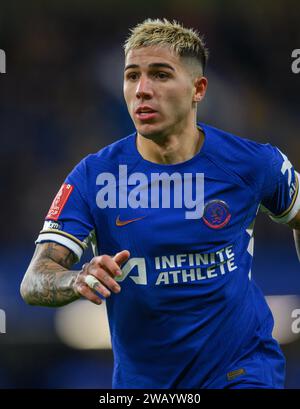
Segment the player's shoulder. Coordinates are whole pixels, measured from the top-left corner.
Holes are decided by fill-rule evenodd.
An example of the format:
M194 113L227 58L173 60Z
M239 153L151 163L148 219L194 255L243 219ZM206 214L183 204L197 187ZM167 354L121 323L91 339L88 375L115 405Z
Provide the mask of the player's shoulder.
M251 185L264 175L264 171L274 160L274 155L279 149L268 143L260 143L205 124L201 124L207 136L208 144L205 154L218 166L222 168L230 174L234 175L242 180L246 183Z
M275 147L268 143L260 143L234 134L206 124L201 124L204 128L204 130L208 131L210 135L210 144L212 148L212 153L218 155L222 160L223 156L230 163L230 158L234 160L238 157L242 157L249 160L254 167L256 162L259 162L272 155Z
M133 156L132 146L135 142L135 132L118 140L104 147L97 152L88 156L87 161L91 162L100 160L103 162L113 162L121 159L125 159Z
M89 170L93 169L99 171L112 171L120 164L125 164L130 165L131 162L135 162L138 158L134 153L136 149L133 149L135 142L135 132L118 140L102 148L98 151L90 154L85 157L81 161L78 165L82 170Z

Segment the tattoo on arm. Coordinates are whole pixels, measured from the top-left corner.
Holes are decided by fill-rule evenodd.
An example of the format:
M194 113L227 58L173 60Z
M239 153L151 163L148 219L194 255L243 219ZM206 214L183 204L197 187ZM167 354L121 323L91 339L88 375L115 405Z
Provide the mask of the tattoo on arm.
M69 270L76 261L73 253L65 247L55 243L43 243L37 245L34 255L21 285L21 293L23 297L29 304L54 307L63 306L81 297L74 291L73 286L80 271L71 271Z

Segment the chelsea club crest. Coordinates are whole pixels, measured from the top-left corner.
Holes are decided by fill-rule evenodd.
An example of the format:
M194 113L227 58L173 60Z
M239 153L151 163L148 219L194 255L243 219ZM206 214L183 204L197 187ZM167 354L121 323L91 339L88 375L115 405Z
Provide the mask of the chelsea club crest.
M204 210L203 219L206 225L211 228L216 229L221 229L227 225L231 217L231 215L229 211L229 207L225 201L219 200L211 200L205 205Z

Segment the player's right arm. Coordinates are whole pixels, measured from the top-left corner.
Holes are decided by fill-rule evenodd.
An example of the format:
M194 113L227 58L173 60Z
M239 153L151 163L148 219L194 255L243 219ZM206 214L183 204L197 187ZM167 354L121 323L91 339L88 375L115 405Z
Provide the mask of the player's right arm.
M121 289L115 278L121 275L120 267L129 257L129 252L124 250L112 257L106 255L96 256L79 271L74 270L73 265L78 262L89 243L98 244L94 239L95 226L89 199L92 193L87 191L88 173L86 169L86 158L74 168L60 188L46 216L43 227L36 241L36 249L25 275L21 284L21 295L28 304L53 307L63 306L80 298L84 297L96 304L101 304L101 300L95 291L105 297L111 296L111 292L118 293ZM84 280L90 275L87 282Z
M71 268L76 261L76 258L72 251L61 245L53 242L38 244L32 259L21 284L21 294L23 298L28 304L52 307L57 307L65 305L78 299L82 296L96 304L101 304L101 300L96 294L85 282L85 276L90 275L95 277L99 283L94 289L105 297L110 297L111 291L117 294L120 290L120 286L115 280L116 276L121 275L120 265L129 258L129 252L125 250L119 253L113 258L106 255L95 257L79 271L71 270Z
M28 304L32 305L51 306L55 307L67 304L81 297L75 290L74 285L79 272L69 270L75 261L74 254L65 247L53 242L45 243L37 244L34 254L21 284L20 292L23 298Z

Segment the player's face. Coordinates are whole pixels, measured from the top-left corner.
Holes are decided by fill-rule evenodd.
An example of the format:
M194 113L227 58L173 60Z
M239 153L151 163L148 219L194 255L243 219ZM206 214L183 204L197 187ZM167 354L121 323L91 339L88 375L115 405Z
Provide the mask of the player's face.
M195 80L186 64L180 57L173 53L168 48L156 47L147 47L131 50L127 55L125 63L124 82L124 94L128 109L131 117L139 134L149 138L154 137L165 136L173 133L177 133L186 128L190 121L195 122L195 102L199 100L199 93L195 84Z

